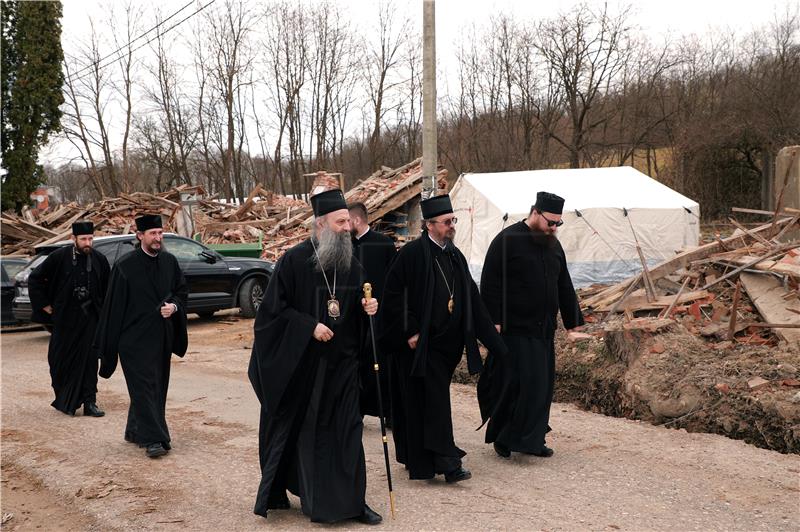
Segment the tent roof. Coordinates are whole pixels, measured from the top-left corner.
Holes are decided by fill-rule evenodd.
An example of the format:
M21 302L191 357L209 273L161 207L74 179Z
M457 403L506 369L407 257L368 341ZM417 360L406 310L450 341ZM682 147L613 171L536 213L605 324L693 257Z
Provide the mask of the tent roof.
M538 191L543 190L565 197L565 212L593 208L639 208L658 209L689 208L698 207L697 203L631 167L617 167L574 169L558 169L489 173L469 173L461 176L500 210L511 214L528 213Z

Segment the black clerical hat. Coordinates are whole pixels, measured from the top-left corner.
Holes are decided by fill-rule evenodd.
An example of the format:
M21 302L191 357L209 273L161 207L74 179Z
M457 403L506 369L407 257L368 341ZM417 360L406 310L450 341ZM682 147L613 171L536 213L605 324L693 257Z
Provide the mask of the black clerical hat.
M420 206L422 211L422 215L423 219L428 220L444 214L448 214L453 212L451 201L449 195L445 194L445 195L434 196L420 202Z
M316 194L310 198L315 217L319 217L338 210L347 210L347 205L343 193L340 189L332 189Z
M158 228L162 228L162 220L160 215L145 214L135 219L137 231L143 232L151 229Z
M72 224L72 233L74 236L87 235L93 235L94 231L93 223L90 221L77 221Z
M541 191L537 193L536 201L534 208L541 212L546 212L554 214L562 214L565 200L559 196L548 192Z

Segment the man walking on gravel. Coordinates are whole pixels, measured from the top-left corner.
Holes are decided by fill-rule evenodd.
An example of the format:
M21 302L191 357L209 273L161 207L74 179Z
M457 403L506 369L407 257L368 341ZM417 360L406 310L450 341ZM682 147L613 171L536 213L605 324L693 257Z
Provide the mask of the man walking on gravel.
M102 357L100 376L110 378L120 360L130 398L130 405L124 439L145 448L147 457L156 458L171 450L171 440L165 416L165 411L170 372L171 354L183 356L187 349L186 307L188 292L186 281L176 258L162 248L163 229L160 215L145 215L136 219L136 235L140 245L122 257L115 263L96 341L96 345Z
M312 237L287 251L277 263L254 323L254 342L248 374L261 406L259 445L261 477L253 513L266 517L269 511L291 508L287 490L300 498L302 512L314 522L330 523L350 519L372 525L380 523L383 518L366 505L366 465L362 442L363 424L359 406L359 359L368 353L368 316L376 313L379 303L373 298L366 300L362 295L364 271L352 253L349 213L341 189L316 194L311 200L315 216Z
M568 332L584 323L567 265L564 251L555 235L558 227L562 225L563 199L555 194L540 191L527 219L514 224L501 231L490 244L484 263L481 279L481 296L509 351L506 357L489 356L478 386L478 395L483 421L488 423L485 439L486 443L493 443L496 454L507 459L513 451L543 457L551 457L554 451L545 444L554 387L555 373L554 338L558 311Z
M387 276L381 318L383 348L392 353L393 432L398 462L405 465L412 480L431 479L441 473L448 484L471 479L471 472L462 466L462 458L466 453L454 443L449 384L465 349L470 374L481 372L482 365L477 342L478 338L491 350L503 354L505 347L481 301L477 288L469 273L465 257L453 244L456 222L449 196L441 195L420 202L425 228L421 236L401 249Z
M96 406L98 360L92 346L100 311L103 305L109 278L110 267L106 257L93 249L93 223L89 221L80 221L72 224L72 245L64 246L52 252L29 276L29 291L33 314L33 321L47 321L45 314L52 320L53 328L48 351L48 359L55 398L51 405L60 411L72 416L82 404L84 416L102 417L105 413Z

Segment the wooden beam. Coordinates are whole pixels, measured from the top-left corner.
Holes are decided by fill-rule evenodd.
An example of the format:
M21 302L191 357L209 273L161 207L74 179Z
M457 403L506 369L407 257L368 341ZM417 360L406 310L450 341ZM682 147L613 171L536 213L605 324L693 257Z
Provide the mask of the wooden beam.
M800 279L800 266L794 264L771 260L763 260L751 266L752 269L768 272L772 272L783 275L788 275ZM756 257L747 255L735 258L724 259L724 262L740 266L752 262Z
M747 273L741 273L740 278L743 286L751 300L761 315L765 323L777 325L794 325L798 324L797 315L787 310L787 307L791 309L800 310L800 300L788 303L782 297L786 291L779 279L769 276ZM793 328L774 327L775 334L792 345L800 345L800 330Z
M259 194L263 192L263 187L259 184L257 184L248 196L245 202L233 213L232 218L238 219L252 208L255 202L255 197Z
M668 275L680 268L688 266L692 261L703 259L712 254L719 252L721 249L719 242L713 242L679 254L675 257L659 264L649 271L652 280L656 280ZM769 231L772 226L770 222L750 230L751 232L761 234ZM732 244L741 238L738 235L721 240L724 245ZM784 224L789 222L792 218L786 218L777 222L777 225L782 227Z
M647 300L646 296L636 296L627 298L623 303L621 300L621 308L625 310L635 311L644 310L654 310L667 308L675 302L682 304L702 299L709 297L710 293L705 290L698 290L686 293L679 296L663 296L655 298L652 302Z
M736 324L738 313L738 307L740 299L741 293L741 280L737 280L736 287L733 299L731 310L731 314L729 322L728 340L733 340L735 335L736 329Z
M757 233L753 233L742 225L736 220L730 216L729 221L738 229L744 233L748 235L762 243L769 246L771 245L767 239Z
M687 276L684 281L677 293L674 300L670 305L663 313L663 318L669 318L672 312L691 279L691 277Z
M748 261L742 265L726 273L726 274L715 280L706 284L702 289L706 290L712 286L739 273L743 270L748 269L763 261L771 259L783 253L787 250L793 248L794 244L782 246L771 250L766 254L760 257L757 257Z
M768 216L773 216L777 213L775 211L759 210L755 209L732 207L732 212L746 213L749 214L756 214ZM785 209L778 215L791 216L789 210Z
M634 278L620 298L610 309L603 321L615 313L620 304L632 293L637 285L641 282L643 278L641 273Z

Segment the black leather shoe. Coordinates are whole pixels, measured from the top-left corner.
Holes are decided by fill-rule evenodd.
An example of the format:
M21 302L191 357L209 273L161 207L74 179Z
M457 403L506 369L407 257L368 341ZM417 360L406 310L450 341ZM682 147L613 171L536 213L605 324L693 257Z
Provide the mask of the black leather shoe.
M508 448L498 442L494 442L493 445L494 449L498 456L505 458L510 458L512 452Z
M167 454L167 450L163 447L162 443L159 442L147 445L146 450L146 456L150 458L156 458Z
M99 417L103 417L105 414L105 412L99 409L95 403L91 402L84 403L83 412L84 416Z
M531 453L532 455L545 458L553 456L554 452L553 449L550 448L545 445L543 445L542 449L537 453Z
M165 450L170 451L172 448L170 442L161 442Z
M126 431L124 435L124 440L127 442L131 443L135 443L135 440L131 433L130 433Z
M382 518L379 514L372 510L369 506L365 504L363 513L355 519L360 523L370 525L376 525L382 523Z
M283 494L273 497L268 497L267 504L267 510L283 510L291 508L290 502L285 492Z
M454 483L470 479L471 477L471 471L467 470L462 467L458 467L460 468L445 474L445 479L447 483Z

